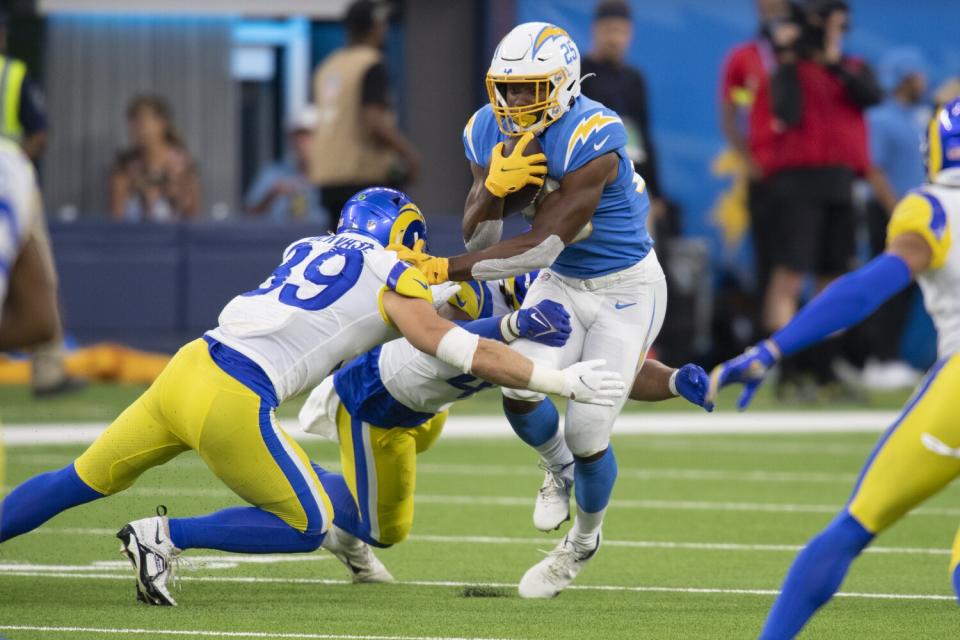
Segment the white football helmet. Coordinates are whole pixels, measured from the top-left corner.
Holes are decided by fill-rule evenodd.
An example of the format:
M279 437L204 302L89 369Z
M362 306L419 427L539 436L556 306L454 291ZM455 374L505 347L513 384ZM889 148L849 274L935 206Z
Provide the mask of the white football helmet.
M515 27L500 42L494 54L486 76L488 96L501 131L506 135L517 136L527 132L537 133L564 115L580 92L580 56L578 48L565 30L552 24L543 22L528 22ZM529 83L535 86L534 100L533 104L514 107L507 105L506 87L507 83Z

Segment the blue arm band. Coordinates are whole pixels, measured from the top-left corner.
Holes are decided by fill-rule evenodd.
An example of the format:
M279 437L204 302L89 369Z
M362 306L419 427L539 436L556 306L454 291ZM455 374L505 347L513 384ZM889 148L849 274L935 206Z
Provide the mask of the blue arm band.
M501 322L502 316L469 321L454 321L457 325L469 332L480 336L480 337L502 342L505 342L500 326Z
M867 318L884 302L908 286L914 280L909 268L901 257L883 253L860 268L837 279L809 303L782 329L771 337L785 357L822 340L833 333L850 327Z

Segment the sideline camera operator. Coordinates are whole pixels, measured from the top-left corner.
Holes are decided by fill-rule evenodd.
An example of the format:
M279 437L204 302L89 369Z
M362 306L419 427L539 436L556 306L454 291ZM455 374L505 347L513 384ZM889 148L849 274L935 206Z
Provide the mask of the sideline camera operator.
M849 7L841 0L808 0L792 5L790 16L766 27L776 57L769 83L762 83L755 108L767 112L759 115L769 123L757 131L751 142L753 156L764 173L751 208L764 219L765 237L757 240L766 244L772 257L772 271L764 305L765 330L773 332L784 326L797 311L805 274L816 274L818 289L848 270L855 253L855 218L852 196L854 178L868 171L869 158L864 109L880 102L883 94L870 68L860 59L843 54L843 38L849 27ZM824 364L815 371L819 383L831 381L829 353L820 353L811 361Z

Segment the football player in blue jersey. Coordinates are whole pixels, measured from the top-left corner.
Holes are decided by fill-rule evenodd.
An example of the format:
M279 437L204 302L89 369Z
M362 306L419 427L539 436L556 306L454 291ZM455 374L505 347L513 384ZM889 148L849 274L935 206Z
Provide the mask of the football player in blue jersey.
M894 423L885 432L864 465L849 499L835 518L798 553L760 634L761 640L789 640L799 634L806 623L837 592L853 561L876 537L924 501L960 476L960 428L957 392L960 387L960 246L952 242L952 233L960 228L960 100L953 100L937 112L929 125L926 144L929 182L907 194L895 207L888 226L886 251L857 270L836 280L797 314L785 327L743 354L718 366L711 375L711 396L726 385L743 384L738 407L745 410L762 381L778 361L868 318L880 305L917 280L938 334L938 359ZM956 595L960 600L960 531L957 532L948 569Z
M558 365L583 358L603 360L626 380L632 380L662 326L667 300L665 279L646 227L649 203L644 180L636 174L626 150L627 133L617 113L580 94L580 53L565 30L548 23L525 23L516 27L499 42L486 76L489 103L477 111L467 123L462 138L474 181L466 201L463 224L469 253L443 259L400 247L400 257L418 266L432 282L469 279L493 280L542 269L523 304L528 308L547 298L561 303L571 314L571 337L563 348L550 348L523 339L512 347L539 363ZM543 394L504 389L505 413L518 436L540 453L548 472L535 504L534 521L538 529L553 530L569 517L569 495L575 483L577 512L572 528L555 549L523 576L518 590L523 597L553 597L569 584L599 548L602 521L618 470L608 437L626 398L606 407L567 406L565 434L559 433L557 409ZM558 185L537 204L530 231L500 241L505 198L532 185L542 185L547 177ZM544 153L523 154L534 136ZM512 152L504 154L504 141L518 137Z

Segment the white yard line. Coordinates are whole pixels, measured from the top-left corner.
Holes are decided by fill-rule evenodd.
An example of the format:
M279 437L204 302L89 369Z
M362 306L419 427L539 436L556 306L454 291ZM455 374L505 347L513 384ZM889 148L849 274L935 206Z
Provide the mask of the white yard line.
M794 553L802 549L804 545L792 544L758 544L715 542L689 542L646 540L617 540L603 539L603 546L624 548L710 551L787 552ZM557 538L544 537L472 536L441 535L427 534L419 535L415 534L409 537L406 542L457 544L530 545L556 545ZM901 555L920 555L949 556L952 550L944 548L896 547L873 546L866 548L865 553ZM31 534L66 535L89 535L100 536L113 535L116 530L101 528L62 528L44 527L36 530ZM265 558L262 563L282 562L287 558L314 558L300 554L293 556L272 555L268 556L238 556L227 554L220 556L203 556L203 561L229 561L239 557L238 563L257 563L257 558ZM0 564L0 573L11 569L11 565ZM192 562L197 561L197 556L185 555ZM59 565L38 565L55 567ZM126 569L127 563L121 562Z
M588 591L629 592L651 592L693 594L744 595L775 596L779 594L778 590L766 589L714 588L612 585L571 585L567 589ZM281 578L242 576L182 576L184 582L232 583L239 584L300 584L323 585L348 585L353 583L347 580L311 578ZM130 576L94 573L87 574L69 573L25 572L1 572L0 577L21 577L69 579L130 580ZM904 594L849 592L839 592L836 596L853 598L891 600L920 600L953 601L956 596L936 594ZM470 587L515 589L518 585L514 583L410 580L392 583L398 585L432 587Z
M490 638L477 638L426 636L397 636L377 635L289 633L259 632L162 629L128 628L124 629L79 627L36 626L22 625L0 625L0 631L30 631L56 633L90 633L120 635L179 636L229 638L253 638L323 640L499 640Z
M691 413L670 413L624 414L618 419L613 433L621 435L642 434L676 435L680 434L799 433L879 432L895 418L897 412L883 411L771 412L705 414ZM85 444L91 442L107 425L100 423L53 424L27 424L6 426L3 430L5 443L9 446L25 446L47 444ZM516 437L503 416L459 416L455 414L445 424L443 437L447 439L461 437L481 438L494 437ZM301 441L319 440L317 436L303 434L294 419L281 420L282 426Z

